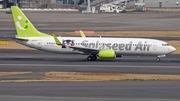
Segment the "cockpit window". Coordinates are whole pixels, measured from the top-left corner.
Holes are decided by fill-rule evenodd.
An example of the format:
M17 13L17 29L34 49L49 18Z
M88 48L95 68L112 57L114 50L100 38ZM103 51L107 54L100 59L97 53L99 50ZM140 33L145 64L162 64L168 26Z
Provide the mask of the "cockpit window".
M162 44L162 46L169 46L169 44Z

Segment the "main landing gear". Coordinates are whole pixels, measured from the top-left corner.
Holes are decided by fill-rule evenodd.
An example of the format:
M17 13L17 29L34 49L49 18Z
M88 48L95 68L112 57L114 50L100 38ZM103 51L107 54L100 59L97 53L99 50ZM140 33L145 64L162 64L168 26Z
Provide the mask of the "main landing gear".
M97 60L97 56L93 54L91 56L90 54L87 58L88 61L96 61Z

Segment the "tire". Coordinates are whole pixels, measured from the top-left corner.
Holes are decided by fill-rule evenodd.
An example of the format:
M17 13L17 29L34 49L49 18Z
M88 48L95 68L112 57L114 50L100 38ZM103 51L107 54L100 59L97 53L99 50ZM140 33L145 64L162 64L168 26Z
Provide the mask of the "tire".
M87 59L88 61L92 61L92 57L90 56L88 56Z
M90 61L96 61L97 60L97 56L95 55L91 55L87 57L87 60Z
M159 62L160 62L160 58L157 58L156 61Z
M96 61L97 60L97 56L95 55L93 55L91 56L93 61Z

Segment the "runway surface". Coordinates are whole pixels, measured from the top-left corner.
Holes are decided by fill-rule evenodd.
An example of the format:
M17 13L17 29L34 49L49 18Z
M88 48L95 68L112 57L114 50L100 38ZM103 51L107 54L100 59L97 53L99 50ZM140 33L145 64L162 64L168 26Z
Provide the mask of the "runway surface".
M63 31L73 32L77 30L83 30L104 31L122 31L126 30L131 31L137 30L135 31L146 30L160 31L165 30L179 30L180 23L179 22L180 18L180 14L178 13L168 13L163 12L155 13L151 12L137 13L127 13L115 14L111 13L95 14L82 14L79 12L74 13L54 12L25 12L26 15L35 26L38 30L48 33L51 32L65 32ZM0 23L2 23L0 26L0 36L3 36L14 37L15 33L16 33L13 21L12 15L10 14L5 14L5 12L0 12Z
M141 57L135 56L125 56L121 58L113 59L109 60L99 59L96 61L87 61L86 59L87 55L73 54L57 54L40 51L34 50L0 50L0 70L1 72L22 71L42 72L57 71L78 72L108 72L129 73L138 73L159 74L180 74L180 55L169 55L165 58L161 58L161 59L160 63L155 61L156 57L152 56L139 56Z
M178 81L164 81L160 82L156 81L123 81L119 82L70 82L48 83L0 83L0 99L3 101L55 101L179 101L180 97L180 82Z
M5 101L77 101L153 101L179 101L180 97L180 81L124 81L116 82L110 81L112 82L77 82L39 83L0 83L0 100ZM14 72L19 71L28 72L32 72L31 74L4 76L0 76L0 80L11 80L28 79L42 77L44 76L45 72L55 71L80 72L107 72L120 73L165 74L180 74L180 55L170 55L165 58L161 58L161 62L156 62L155 59L157 57L149 57L145 56L141 57L133 56L125 56L121 58L113 60L106 60L98 59L98 61L89 62L86 59L87 56L83 55L65 54L56 54L39 51L27 50L0 50L0 72ZM180 17L180 13L137 13L115 14L82 14L78 13L42 12L25 12L26 15L32 22L38 30L45 32L73 31L78 30L110 31L123 30L179 30L180 22L179 24ZM6 36L10 37L14 37L15 33L14 25L11 14L5 14L5 12L0 12L0 37ZM179 40L179 38L175 38L171 39L167 38L163 38L166 40Z
M109 82L66 82L50 83L46 82L40 83L0 83L0 99L3 101L58 101L153 101L179 101L180 97L180 81L123 81L115 82L111 81ZM39 51L29 50L0 50L0 72L7 71L11 72L18 71L32 71L32 74L17 75L5 76L0 76L0 80L8 80L29 79L33 78L44 77L44 73L50 71L63 71L86 72L108 72L131 73L147 73L170 74L180 74L180 65L179 55L170 55L166 58L162 59L162 61L158 63L156 62L154 57L140 57L130 56L124 57L120 59L110 60L100 60L93 62L86 61L86 56L82 55L77 55L71 54L67 55L63 54L56 54Z

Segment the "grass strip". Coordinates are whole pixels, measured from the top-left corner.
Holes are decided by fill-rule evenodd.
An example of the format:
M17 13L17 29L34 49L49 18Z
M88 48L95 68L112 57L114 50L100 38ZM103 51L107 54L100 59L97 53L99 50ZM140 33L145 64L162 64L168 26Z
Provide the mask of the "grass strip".
M24 80L1 80L0 82L66 82L71 81L75 82L90 81L176 81L180 80L180 75L160 74L137 74L119 73L100 73L82 72L47 72L46 74L45 72L45 77L40 78L36 78Z
M26 74L33 73L31 72L0 72L0 76L4 76L17 75Z

